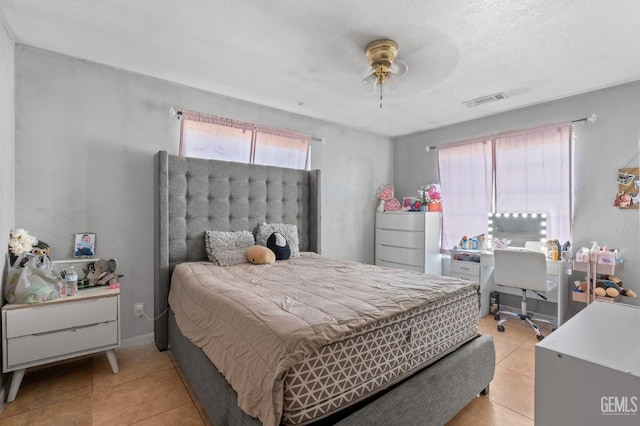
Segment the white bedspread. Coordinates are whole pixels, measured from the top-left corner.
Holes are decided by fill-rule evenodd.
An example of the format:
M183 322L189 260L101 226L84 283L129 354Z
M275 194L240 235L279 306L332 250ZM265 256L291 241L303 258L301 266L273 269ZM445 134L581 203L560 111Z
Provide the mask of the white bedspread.
M344 261L331 260L312 253L303 253L298 257L268 265L243 264L229 267L220 267L207 262L178 264L173 272L169 302L182 333L204 351L236 391L240 408L250 415L258 418L266 425L278 425L282 411L283 381L287 370L321 346L340 340L366 324L395 315L458 292L477 292L479 285L451 277L435 276Z

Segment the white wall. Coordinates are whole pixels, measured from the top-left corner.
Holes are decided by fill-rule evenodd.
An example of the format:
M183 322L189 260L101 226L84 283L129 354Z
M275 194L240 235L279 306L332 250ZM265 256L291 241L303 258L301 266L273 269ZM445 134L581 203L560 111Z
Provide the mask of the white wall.
M14 222L14 207L15 203L14 192L14 63L14 43L0 19L0 155L0 248L0 270L2 274L0 278L0 306L4 303L2 292L6 275L6 253L9 234ZM2 410L4 396L2 375L0 373L0 410ZM2 358L0 353L0 363Z
M58 54L24 46L16 46L16 63L16 226L25 228L51 245L53 259L70 258L73 234L88 231L97 233L97 257L119 259L119 272L123 274L121 312L123 320L122 333L124 339L149 338L153 323L133 316L133 303L144 302L146 312L151 316L153 303L153 155L160 149L177 155L180 122L169 114L170 107L185 108L227 117L305 132L323 138L323 143L312 143L312 168L322 169L322 249L325 256L373 263L373 236L376 187L392 179L392 146L389 138L363 133L293 114L287 113Z
M618 168L639 167L640 129L640 81L558 100L480 119L457 124L396 139L394 154L394 183L401 193L413 193L421 183L437 181L437 157L434 151L427 153L425 147L476 138L511 130L531 128L545 124L571 121L596 114L598 120L593 124L575 124L574 201L573 248L589 245L595 239L601 246L605 244L619 249L626 262L620 276L625 286L640 294L640 210L621 210L612 206L617 188L616 180ZM583 274L574 274L576 279L583 278Z

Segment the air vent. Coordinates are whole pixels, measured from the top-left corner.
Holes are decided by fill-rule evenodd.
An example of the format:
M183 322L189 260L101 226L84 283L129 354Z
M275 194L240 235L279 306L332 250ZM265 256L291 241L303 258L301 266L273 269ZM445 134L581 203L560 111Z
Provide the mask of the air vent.
M473 107L484 104L501 100L506 99L507 95L503 93L499 93L481 97L473 100L462 102L468 107Z

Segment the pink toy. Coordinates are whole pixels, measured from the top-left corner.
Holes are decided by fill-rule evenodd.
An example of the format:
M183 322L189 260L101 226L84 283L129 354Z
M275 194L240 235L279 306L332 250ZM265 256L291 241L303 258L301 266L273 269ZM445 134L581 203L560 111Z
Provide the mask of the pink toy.
M394 189L393 185L387 184L379 187L376 194L377 198L381 200L377 211L397 211L403 209L400 203L394 196Z

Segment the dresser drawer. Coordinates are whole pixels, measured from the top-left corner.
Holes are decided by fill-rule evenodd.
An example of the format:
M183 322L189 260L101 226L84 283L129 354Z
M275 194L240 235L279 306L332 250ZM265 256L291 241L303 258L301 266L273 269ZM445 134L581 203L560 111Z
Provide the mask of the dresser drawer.
M376 244L379 244L389 246L424 249L425 241L425 237L424 232L416 231L407 231L383 229L376 229L375 240Z
M424 250L389 246L380 244L376 244L375 256L377 260L402 264L410 266L415 266L420 268L424 268Z
M391 268L400 269L418 272L424 272L422 267L420 266L412 266L399 263L390 262L382 260L376 259L375 265L385 267Z
M376 218L376 228L413 231L425 231L425 213L420 213L416 212L414 213L377 213Z
M87 325L117 320L118 312L117 297L101 297L103 298L84 299L73 301L63 301L59 303L50 303L19 309L7 310L5 327L6 333L6 338L11 338L62 330Z
M118 324L116 320L111 322L95 324L53 332L34 334L7 339L6 361L8 368L13 368L19 364L25 364L37 360L42 361L62 355L70 355L88 350L96 351L100 348L114 347L118 346Z
M470 275L476 276L475 277L474 281L478 281L480 273L480 263L458 261L452 260L451 265L451 272L453 277L453 273L458 273Z

